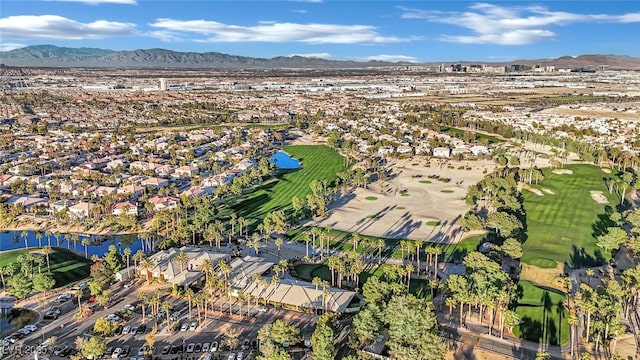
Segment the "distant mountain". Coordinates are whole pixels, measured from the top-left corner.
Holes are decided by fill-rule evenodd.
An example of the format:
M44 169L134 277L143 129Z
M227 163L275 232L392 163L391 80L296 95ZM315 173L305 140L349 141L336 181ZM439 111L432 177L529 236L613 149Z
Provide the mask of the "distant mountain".
M269 59L239 56L215 52L181 52L163 49L141 49L129 51L117 51L93 48L69 48L50 45L36 45L4 52L0 52L0 63L9 66L91 67L124 67L147 68L321 68L357 68L405 65L418 65L410 62L398 62L370 61L366 62L330 60L297 56L280 56ZM519 60L508 62L496 63L465 61L456 61L456 63L471 64L501 65L518 64L552 66L559 68L599 68L603 66L609 69L629 69L640 70L640 59L621 55L582 55L577 57L565 56L553 59Z
M4 52L0 52L0 63L9 66L95 67L124 67L171 68L333 68L408 65L412 63L402 62L397 63L374 61L365 62L345 61L340 61L294 56L287 57L281 56L270 59L238 56L215 52L198 53L194 52L180 52L163 49L141 49L129 51L118 51L88 48L68 48L49 45L36 45Z

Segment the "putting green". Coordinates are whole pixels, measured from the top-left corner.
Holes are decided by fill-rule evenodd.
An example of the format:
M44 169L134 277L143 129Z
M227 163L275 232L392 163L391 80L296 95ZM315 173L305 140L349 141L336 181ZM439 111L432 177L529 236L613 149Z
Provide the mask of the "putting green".
M438 226L442 223L439 221L435 221L431 220L433 221L427 221L425 224L425 225L430 226Z
M379 199L375 196L369 196L365 197L366 200L373 201Z

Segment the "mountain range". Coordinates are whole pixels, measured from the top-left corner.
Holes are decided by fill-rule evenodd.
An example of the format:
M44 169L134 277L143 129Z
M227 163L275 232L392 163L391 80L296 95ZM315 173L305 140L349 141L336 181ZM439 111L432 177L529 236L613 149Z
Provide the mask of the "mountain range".
M8 51L0 52L0 63L6 66L82 67L172 68L354 68L420 65L415 63L374 61L361 62L355 61L344 61L298 56L282 56L271 58L259 58L231 55L218 52L181 52L164 49L142 49L127 51L118 51L94 48L71 48L48 45L35 45ZM552 59L518 60L507 62L495 62L455 61L455 63L470 64L500 65L519 64L549 66L572 68L606 67L610 69L623 69L640 70L640 59L622 55L582 55L577 57L567 56ZM424 65L440 64L435 62ZM446 65L453 62L445 61Z

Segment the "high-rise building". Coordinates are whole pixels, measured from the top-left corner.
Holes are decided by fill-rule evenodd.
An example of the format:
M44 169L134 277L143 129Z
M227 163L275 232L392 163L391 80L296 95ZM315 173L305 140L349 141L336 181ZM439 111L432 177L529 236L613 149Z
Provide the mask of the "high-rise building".
M160 90L165 91L169 90L168 89L168 87L167 80L164 78L160 78L159 81L159 86Z

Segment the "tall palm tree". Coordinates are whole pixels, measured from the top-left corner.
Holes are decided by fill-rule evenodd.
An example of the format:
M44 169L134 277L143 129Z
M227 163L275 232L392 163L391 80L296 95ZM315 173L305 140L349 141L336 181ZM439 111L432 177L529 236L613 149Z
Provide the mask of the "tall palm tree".
M217 264L221 272L222 271L224 278L225 287L229 288L228 287L229 276L232 270L231 266L230 266L226 261L222 260Z
M79 289L74 292L74 296L76 296L78 303L79 309L79 313L82 313L82 304L81 299L83 295L83 291L80 289Z
M24 230L20 232L20 236L23 240L25 245L25 249L28 249L28 232Z
M192 317L192 299L194 295L195 294L191 288L187 288L184 293L184 296L187 297L188 303L188 309L189 319L193 318Z
M35 238L38 240L39 246L41 249L42 247L42 239L43 235L41 231L35 230L37 231L34 231Z
M132 251L129 247L125 247L127 248L124 248L123 252L126 258L127 269L127 273L129 277L130 275L130 258Z
M378 249L378 264L381 264L382 258L382 253L381 255L382 250L385 246L386 245L384 240L382 239L378 239L376 243L376 245Z
M568 323L570 327L570 355L573 359L574 353L574 344L576 341L576 328L579 323L579 319L578 318L572 310L568 318Z
M85 237L81 241L81 245L83 245L84 246L85 258L88 258L88 245L90 245L90 243L89 239Z
M49 256L52 252L52 248L49 246L47 246L41 249L42 253L45 255L47 262L48 273L49 271L50 273L50 261Z
M163 304L161 306L163 310L164 310L166 314L166 318L167 324L169 324L170 318L170 311L172 307L172 303L170 301L166 300L165 301L161 303Z
M145 320L146 310L146 305L148 298L147 293L146 293L142 291L138 292L136 298L140 301L142 313L142 321L144 324Z
M155 266L155 265L152 260L146 257L145 257L139 262L139 267L141 270L145 270L146 274L146 278L147 282L149 282L151 278L151 271Z

